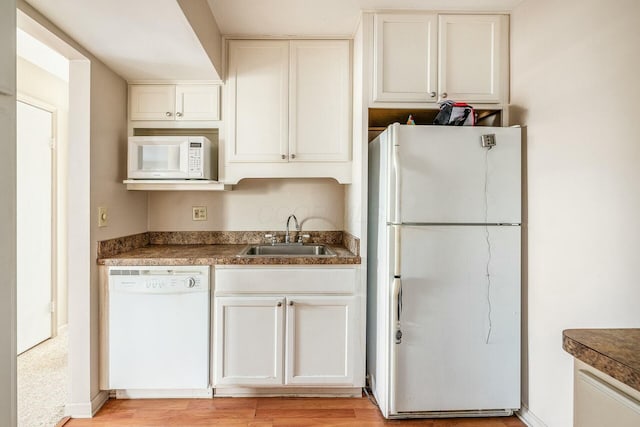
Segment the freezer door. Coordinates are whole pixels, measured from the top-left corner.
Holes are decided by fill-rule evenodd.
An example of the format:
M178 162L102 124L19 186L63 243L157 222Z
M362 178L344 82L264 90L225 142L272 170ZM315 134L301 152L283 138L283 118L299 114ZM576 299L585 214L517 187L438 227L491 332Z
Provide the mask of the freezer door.
M402 332L401 343L392 345L392 360L391 413L400 415L415 412L488 410L520 408L520 226L436 226L420 227L404 226L400 228L401 254L401 296L399 328Z
M389 210L391 223L521 223L521 129L514 128L419 126L393 125L391 131L394 148L389 164L391 170L390 189L394 193L390 199L397 208ZM481 137L488 134L494 135L496 144L490 149L482 147Z

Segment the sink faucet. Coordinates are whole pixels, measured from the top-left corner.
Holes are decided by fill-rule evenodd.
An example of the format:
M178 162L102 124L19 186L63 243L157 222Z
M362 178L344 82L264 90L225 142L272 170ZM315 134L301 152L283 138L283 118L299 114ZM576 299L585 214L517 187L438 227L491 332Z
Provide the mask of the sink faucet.
M288 218L286 224L285 240L285 244L291 244L290 239L289 224L291 219L293 218L296 229L299 235L300 229L299 224L297 219L295 215L291 214Z

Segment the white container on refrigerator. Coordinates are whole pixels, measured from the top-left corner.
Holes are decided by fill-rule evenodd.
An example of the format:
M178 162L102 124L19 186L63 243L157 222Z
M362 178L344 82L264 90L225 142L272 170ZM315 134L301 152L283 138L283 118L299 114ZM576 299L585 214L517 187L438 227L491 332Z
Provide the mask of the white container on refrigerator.
M511 128L422 126L405 126L395 124L369 145L368 347L367 364L371 387L386 418L506 415L520 407L520 352L521 154L520 129ZM493 134L497 144L489 149L480 143L484 134Z

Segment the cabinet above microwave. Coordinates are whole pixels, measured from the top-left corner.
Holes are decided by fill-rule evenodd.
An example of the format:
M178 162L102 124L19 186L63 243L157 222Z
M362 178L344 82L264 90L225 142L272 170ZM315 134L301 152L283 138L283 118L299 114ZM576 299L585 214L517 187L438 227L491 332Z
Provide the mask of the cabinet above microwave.
M137 84L129 86L129 116L131 121L215 121L220 120L220 85L204 84L183 84L179 85L163 84Z

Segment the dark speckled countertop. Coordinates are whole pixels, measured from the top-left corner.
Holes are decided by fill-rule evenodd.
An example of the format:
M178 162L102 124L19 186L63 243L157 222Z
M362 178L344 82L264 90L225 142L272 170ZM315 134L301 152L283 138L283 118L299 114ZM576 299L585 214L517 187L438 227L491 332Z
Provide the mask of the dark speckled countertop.
M640 329L570 329L563 332L563 349L583 362L635 389L640 391Z
M292 264L296 265L335 264L360 264L359 247L359 239L344 231L307 231L306 243L325 244L337 254L333 257L287 256L266 256L240 257L236 256L249 244L264 243L265 231L237 231L181 232L147 232L98 242L97 264L112 266L158 265L214 265L219 264L256 265L275 265ZM283 238L280 232L279 237Z
M242 244L162 244L156 245L152 244L108 257L98 258L98 264L110 266L153 265L216 265L227 264L250 265L305 264L360 264L360 257L353 254L343 246L333 245L327 245L336 252L336 257L279 257L275 256L243 257L236 257L247 245Z

